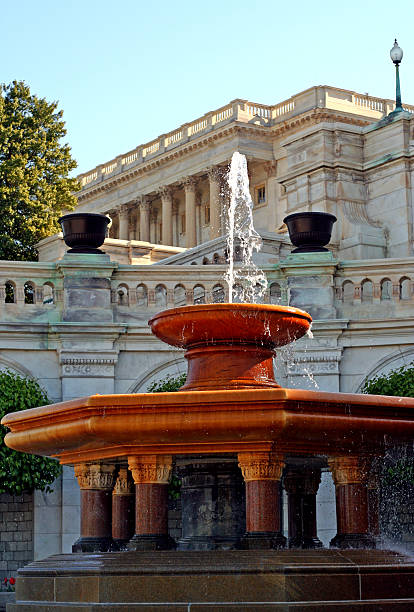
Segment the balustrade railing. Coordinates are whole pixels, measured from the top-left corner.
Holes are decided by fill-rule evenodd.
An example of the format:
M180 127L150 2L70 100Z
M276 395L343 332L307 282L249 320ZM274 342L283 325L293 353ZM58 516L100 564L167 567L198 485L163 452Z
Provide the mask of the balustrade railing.
M197 137L212 129L219 129L225 121L235 120L245 122L250 121L251 117L258 116L266 120L268 125L282 121L291 115L298 114L318 105L345 110L352 113L366 115L371 118L384 116L393 110L395 103L390 100L325 86L311 88L277 104L271 106L243 100L235 100L229 104L209 113L162 136L106 163L78 176L82 188L88 188L92 184L104 179L112 173L122 172L127 166L144 162L149 155L162 154L166 147L179 146L189 138ZM410 112L414 112L414 106L404 103L404 109ZM319 97L319 104L314 100Z

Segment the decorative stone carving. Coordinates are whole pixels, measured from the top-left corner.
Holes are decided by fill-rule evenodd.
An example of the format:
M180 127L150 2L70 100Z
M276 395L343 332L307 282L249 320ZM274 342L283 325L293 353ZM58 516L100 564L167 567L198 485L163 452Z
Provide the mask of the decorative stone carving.
M86 490L91 489L104 491L113 489L114 484L115 466L111 464L76 464L74 468L75 475L78 481L81 490Z
M239 453L238 457L239 463L245 482L253 481L266 480L276 481L280 480L284 466L284 462L282 457L273 453L264 451L256 452Z
M365 484L367 480L367 465L365 460L355 456L343 456L341 457L333 457L328 459L328 464L331 470L334 482L336 486L354 484Z
M134 495L134 484L130 475L127 468L120 468L118 474L113 491L113 495Z
M133 456L128 458L129 468L131 470L135 484L168 484L171 473L172 465L172 457L165 455L150 455L146 456Z
M150 212L151 204L150 200L149 200L148 196L144 195L140 195L136 200L137 203L140 208L141 211Z
M222 178L222 171L220 166L211 166L207 168L207 174L210 182L220 183Z
M197 182L195 178L191 176L190 176L183 178L183 187L186 192L191 192L195 193L197 184Z
M173 192L171 187L169 186L161 186L157 191L157 193L161 199L168 199L172 201L173 197Z

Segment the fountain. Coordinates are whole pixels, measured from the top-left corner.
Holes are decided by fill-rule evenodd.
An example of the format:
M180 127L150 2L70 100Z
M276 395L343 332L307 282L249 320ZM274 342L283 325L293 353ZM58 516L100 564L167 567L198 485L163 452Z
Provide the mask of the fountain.
M187 381L178 393L96 395L7 415L1 423L10 429L5 443L17 450L55 457L64 465L74 465L81 491L81 535L71 555L56 555L19 570L15 602L9 612L116 609L135 610L204 609L329 610L405 610L413 608L414 564L402 554L377 549L375 514L369 480L372 462L385 453L388 444L410 440L414 432L414 399L298 390L280 388L273 375L273 359L276 349L304 335L310 329L311 317L302 310L286 306L226 303L175 308L155 315L149 323L154 334L167 343L185 349L189 367ZM246 486L246 532L241 545L244 550L174 551L167 527L167 491L173 456L219 457L236 454ZM280 517L280 483L285 463L308 460L307 478L315 481L312 460L318 461L325 456L335 481L338 531L330 550L285 550ZM113 525L117 525L117 539L124 540L124 504L110 505L115 481L118 493L127 490L127 466L135 482L135 534L124 551L114 552ZM317 546L313 489L295 490L308 507L306 539ZM294 492L296 483L286 474L287 486Z

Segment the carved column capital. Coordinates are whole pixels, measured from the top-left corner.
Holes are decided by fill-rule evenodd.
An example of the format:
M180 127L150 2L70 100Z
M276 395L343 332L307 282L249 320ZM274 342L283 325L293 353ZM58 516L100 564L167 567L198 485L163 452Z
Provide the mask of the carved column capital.
M271 161L265 162L264 167L268 178L273 177L276 175L277 167L277 163L276 159Z
M120 217L121 217L125 216L126 218L129 214L129 210L130 210L129 204L122 204L117 207L117 211Z
M157 195L163 200L168 200L172 201L173 197L173 191L171 187L169 186L161 186L157 191Z
M332 457L328 459L328 464L331 470L334 482L336 486L354 484L365 484L367 479L367 465L365 461L359 457L355 456L344 456L340 457Z
M112 464L76 464L74 468L75 475L78 481L81 490L102 490L100 491L112 490L115 478L115 466Z
M197 184L197 182L195 178L191 176L188 176L184 178L182 182L184 190L187 193L195 193Z
M276 481L280 481L284 465L283 457L274 453L263 451L265 452L243 452L238 454L239 463L245 482L265 480Z
M302 469L288 469L284 476L283 482L286 492L289 494L316 495L321 479L321 474L320 469Z
M128 458L129 468L131 470L135 484L168 484L171 473L172 465L172 457L165 455L143 455L141 456L133 456Z
M118 474L113 491L113 495L134 495L134 484L132 478L131 478L127 468L120 468Z
M220 166L211 166L207 168L207 174L210 182L220 183L222 178L222 171Z

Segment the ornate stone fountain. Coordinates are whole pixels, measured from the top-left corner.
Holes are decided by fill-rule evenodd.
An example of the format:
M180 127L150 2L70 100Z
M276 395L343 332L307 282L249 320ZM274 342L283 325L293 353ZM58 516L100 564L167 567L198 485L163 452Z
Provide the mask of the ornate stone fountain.
M181 392L125 395L97 395L7 415L1 422L10 429L5 442L16 450L57 457L62 464L73 464L81 489L81 537L74 550L95 552L56 556L20 569L15 610L58 610L61 603L92 601L96 610L105 603L137 603L150 602L241 601L370 600L376 592L387 600L408 598L414 576L414 566L399 554L373 550L377 541L371 530L368 481L371 459L383 455L387 443L411 439L414 432L414 399L304 391L280 388L274 379L272 361L275 348L304 335L312 322L308 313L289 307L243 304L214 304L172 309L158 314L150 322L153 332L168 343L185 348L190 374ZM172 547L167 528L167 490L173 455L219 455L236 453L246 486L246 533L243 544L246 551L159 552ZM284 546L279 513L279 486L285 461L291 457L314 457L327 456L336 486L338 532L333 544L347 553L336 550L284 552L277 550ZM113 548L111 524L124 525L123 504L111 507L112 489L128 465L135 483L135 534L128 544L129 552L97 552ZM36 589L41 575L43 586L41 594ZM359 581L367 586L356 592ZM226 574L228 589L221 587ZM334 585L341 581L341 594Z

